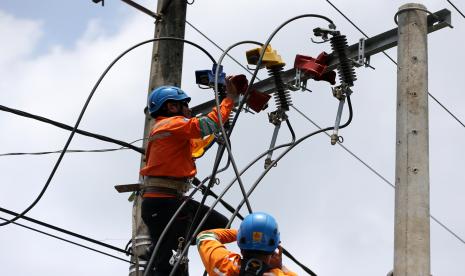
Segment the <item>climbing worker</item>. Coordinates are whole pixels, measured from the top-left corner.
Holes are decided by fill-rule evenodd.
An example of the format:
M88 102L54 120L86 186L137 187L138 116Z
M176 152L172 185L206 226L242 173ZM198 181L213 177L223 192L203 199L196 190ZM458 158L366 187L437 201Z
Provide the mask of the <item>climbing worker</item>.
M280 235L276 221L271 215L261 212L255 212L245 217L240 226L239 230L233 229L217 229L202 231L197 237L197 245L199 253L206 270L210 276L244 276L248 275L281 276L297 276L294 272L288 270L282 263L282 249L279 245L280 241ZM224 243L228 243L236 241L236 239L242 255L230 251L225 248Z
M143 222L148 226L153 245L157 244L158 239L165 227L185 198L184 194L188 191L197 172L194 159L192 155L193 139L198 139L210 135L220 129L218 115L216 108L205 116L192 118L188 104L191 99L183 90L174 86L162 86L153 90L148 99L148 111L151 117L155 118L154 125L149 136L145 157L146 164L139 173L143 176L142 204L141 209ZM188 200L163 239L154 260L154 271L150 271L150 275L161 276L169 275L172 269L171 263L176 260L176 251L182 244L182 238L186 238L196 211L200 208L200 216L206 214L208 208L193 200ZM226 121L234 105L234 99L237 95L237 90L230 80L232 76L227 76L226 81L227 96L221 101L220 112L223 122ZM202 230L225 227L228 219L214 210L206 221ZM177 271L176 275L188 275L187 261L181 261L181 265Z

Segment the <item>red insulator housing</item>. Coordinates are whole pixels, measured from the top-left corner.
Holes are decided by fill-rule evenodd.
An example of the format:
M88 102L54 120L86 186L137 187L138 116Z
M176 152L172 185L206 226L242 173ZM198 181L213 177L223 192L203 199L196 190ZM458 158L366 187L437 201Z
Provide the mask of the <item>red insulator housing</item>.
M328 57L328 54L324 52L321 52L316 59L312 57L303 55L296 55L294 66L294 68L299 69L305 74L310 76L317 81L322 80L330 82L333 86L335 83L336 72L332 71L325 72L327 68L326 62Z
M269 99L271 98L271 95L270 95L253 90L254 91L249 91L249 95L247 101L247 105L253 110L258 113L259 112L267 108Z

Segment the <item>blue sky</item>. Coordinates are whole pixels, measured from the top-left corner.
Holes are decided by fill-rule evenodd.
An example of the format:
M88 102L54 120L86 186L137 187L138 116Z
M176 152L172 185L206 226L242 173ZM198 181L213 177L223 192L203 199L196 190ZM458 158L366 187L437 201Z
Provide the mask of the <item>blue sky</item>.
M108 35L112 35L120 27L121 22L115 19L119 17L124 17L133 12L132 8L117 1L106 1L104 8L99 4L95 4L90 0L75 0L67 1L53 0L47 1L25 0L18 1L14 0L5 0L0 2L0 9L6 13L13 14L19 18L27 19L41 22L43 34L39 46L34 50L34 54L41 54L53 45L59 44L64 47L73 47L78 37L82 36L85 31L90 20L98 20L102 27Z

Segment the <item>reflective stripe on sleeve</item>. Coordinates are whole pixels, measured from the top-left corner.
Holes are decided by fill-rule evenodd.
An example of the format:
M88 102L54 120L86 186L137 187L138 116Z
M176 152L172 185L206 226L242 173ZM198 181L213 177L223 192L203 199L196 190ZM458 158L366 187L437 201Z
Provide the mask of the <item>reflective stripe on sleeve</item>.
M216 236L213 232L204 232L197 236L196 243L198 247L200 244L200 242L207 240L218 240Z
M202 138L203 137L215 133L218 129L217 123L208 117L202 117L200 118L199 119L199 124Z

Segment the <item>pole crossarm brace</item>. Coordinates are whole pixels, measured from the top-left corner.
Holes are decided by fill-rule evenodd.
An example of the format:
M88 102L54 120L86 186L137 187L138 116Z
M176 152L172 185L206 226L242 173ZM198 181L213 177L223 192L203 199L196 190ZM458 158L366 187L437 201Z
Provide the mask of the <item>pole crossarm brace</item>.
M129 5L146 14L156 19L157 20L161 20L162 18L161 14L155 13L141 5L131 0L120 0L123 2Z
M397 27L395 28L365 40L364 55L365 57L369 57L383 51L397 46L398 42ZM446 8L427 16L428 34L446 27L451 27L451 12ZM270 94L276 91L275 80L271 77L270 77L252 85L251 90L256 90L263 93ZM191 108L194 115L205 114L209 112L215 105L215 100L211 100ZM282 72L282 79L285 84L291 84L296 82L296 70L293 68L286 71ZM359 43L357 42L347 48L347 58L356 60L359 55ZM339 63L338 59L332 52L328 58L328 66L327 71L335 70ZM307 80L309 76L301 75L301 81Z

